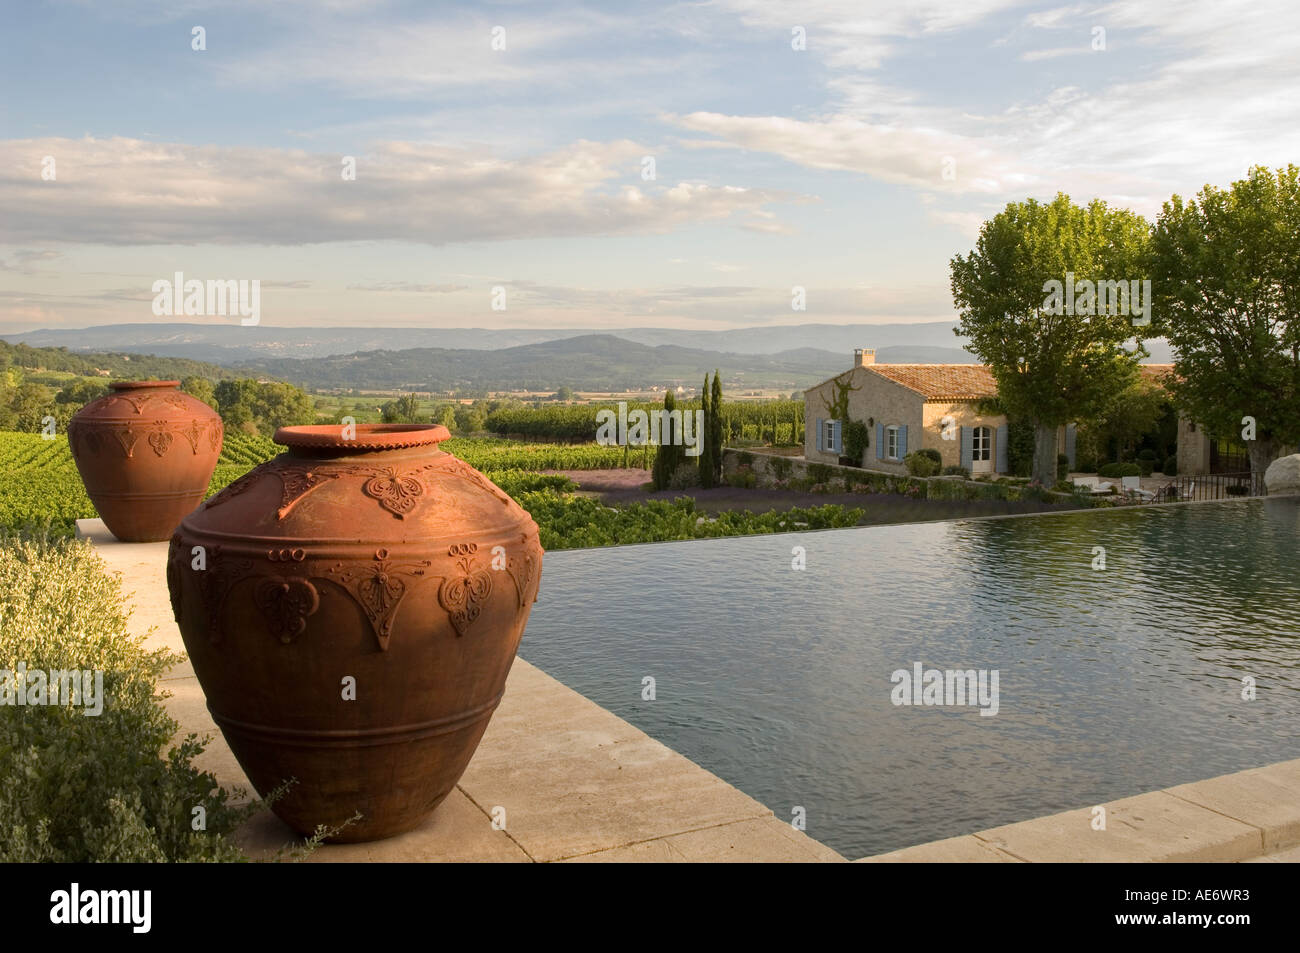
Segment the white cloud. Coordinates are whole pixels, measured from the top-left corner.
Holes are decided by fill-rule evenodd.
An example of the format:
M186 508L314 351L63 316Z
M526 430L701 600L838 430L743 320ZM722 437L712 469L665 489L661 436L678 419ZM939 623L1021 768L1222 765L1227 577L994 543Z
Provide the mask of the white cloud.
M44 249L37 250L31 249L21 249L11 254L11 260L0 259L0 271L13 271L28 275L35 274L37 270L34 266L40 263L53 261L62 257L62 253L54 250Z
M423 284L401 281L387 281L368 284L349 284L346 289L385 293L447 294L469 289L469 285L449 284Z
M707 144L774 153L799 164L813 168L854 171L886 181L942 191L997 193L1024 182L1024 174L1010 155L1000 155L993 143L931 129L867 123L844 115L807 121L777 116L732 116L702 112L671 118L684 127L714 136ZM945 161L952 158L955 178L944 179Z
M717 221L801 197L789 193L683 182L673 185L640 183L637 163L646 147L627 141L602 143L579 141L553 152L521 158L503 158L487 152L408 142L381 142L357 159L356 180L343 181L341 157L294 150L162 144L126 138L100 139L0 140L0 168L32 171L26 178L12 172L0 181L0 242L65 241L113 245L214 243L304 244L360 240L401 240L436 245L458 242L666 232L691 223ZM39 175L43 155L57 157L58 180L44 182Z
M892 88L881 81L879 67L916 36L966 28L1006 5L993 1L955 7L940 3L892 5L890 10L855 13L846 3L816 3L805 18L827 34L819 45L810 27L808 53L822 58L830 69L825 88L837 99L832 109L800 118L698 112L670 119L709 138L694 144L696 148L730 147L769 153L809 168L845 170L934 193L1008 200L1066 191L1079 201L1097 196L1153 217L1171 193L1189 194L1208 182L1222 185L1244 176L1250 164L1283 165L1300 155L1300 131L1293 99L1283 92L1300 86L1300 62L1294 42L1300 11L1290 0L1265 0L1227 12L1218 0L1135 0L1094 7L1059 7L1025 16L1014 39L1031 47L1044 33L1052 39L1011 58L1011 63L1060 58L1077 53L1097 58L1074 82L1008 100L995 110L962 109L960 87L940 101L928 101L915 89ZM772 27L794 15L781 4L730 0L744 18ZM931 216L969 231L971 208ZM1093 50L1089 44L1093 24L1107 29L1107 50ZM945 181L938 172L944 155L956 160L956 177ZM879 41L864 52L850 50L859 35Z
M1028 51L1021 53L1020 59L1027 62L1058 58L1066 56L1080 55L1095 52L1087 45L1077 45L1068 47L1061 47Z

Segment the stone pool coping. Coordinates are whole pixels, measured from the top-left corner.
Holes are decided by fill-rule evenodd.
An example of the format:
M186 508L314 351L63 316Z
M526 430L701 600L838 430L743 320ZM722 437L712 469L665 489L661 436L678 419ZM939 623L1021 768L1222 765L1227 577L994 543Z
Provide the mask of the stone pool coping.
M485 861L506 862L734 861L747 862L844 862L838 853L775 817L770 809L520 658L513 664L503 698L466 773L447 800L416 831L378 842L321 846L308 859L313 862ZM90 541L111 572L120 573L132 633L146 635L146 646L185 652L172 612L165 576L168 542L123 544L112 537L99 519L77 521L77 537ZM169 713L180 725L178 738L192 732L212 737L196 766L213 773L222 786L253 790L207 710L205 698L188 659L169 670L160 681ZM266 858L299 839L267 810L240 829L236 841L253 858ZM492 811L505 808L505 830L493 829Z
M1300 862L1300 758L1105 803L1106 830L1093 830L1094 807L1087 807L864 858L859 863L1006 862Z

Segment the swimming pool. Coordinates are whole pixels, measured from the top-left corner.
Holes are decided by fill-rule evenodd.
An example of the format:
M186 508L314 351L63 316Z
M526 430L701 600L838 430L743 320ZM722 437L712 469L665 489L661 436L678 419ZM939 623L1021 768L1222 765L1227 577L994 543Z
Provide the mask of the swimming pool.
M797 808L805 810L807 831L850 859L1300 756L1300 500L1281 498L890 526L550 553L520 655L790 819ZM997 673L997 715L984 716L977 705L898 705L903 678L918 662L923 670ZM806 569L791 568L802 546Z

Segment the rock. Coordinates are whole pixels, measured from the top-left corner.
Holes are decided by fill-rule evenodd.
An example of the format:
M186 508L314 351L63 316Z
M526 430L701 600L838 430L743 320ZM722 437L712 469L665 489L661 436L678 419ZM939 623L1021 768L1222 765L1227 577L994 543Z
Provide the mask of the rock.
M1287 495L1300 494L1300 452L1274 460L1269 466L1264 477L1265 484L1268 495Z

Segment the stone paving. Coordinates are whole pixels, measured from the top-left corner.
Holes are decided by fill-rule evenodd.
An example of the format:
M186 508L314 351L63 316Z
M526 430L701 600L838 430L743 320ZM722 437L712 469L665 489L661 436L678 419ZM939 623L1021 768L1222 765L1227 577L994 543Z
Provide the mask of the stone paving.
M1093 830L1093 808L1088 807L864 858L864 862L1300 862L1300 759L1296 759L1105 803L1106 830Z

